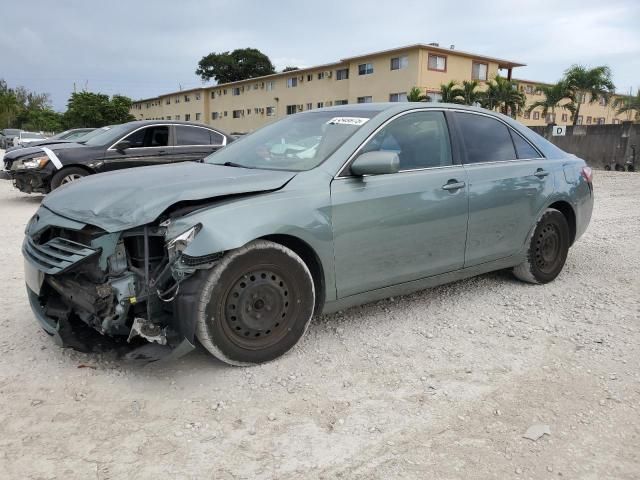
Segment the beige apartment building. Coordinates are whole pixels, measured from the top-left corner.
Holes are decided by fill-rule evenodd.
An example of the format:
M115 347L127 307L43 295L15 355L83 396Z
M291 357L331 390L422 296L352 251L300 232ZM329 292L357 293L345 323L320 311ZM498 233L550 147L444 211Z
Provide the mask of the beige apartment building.
M499 74L511 79L513 70L525 64L456 50L453 45L445 49L436 44L416 44L343 59L337 62L225 84L174 92L134 102L131 112L137 119L178 120L201 122L228 132L249 132L287 115L313 109L350 103L388 102L406 101L407 92L416 85L435 102L440 100L440 85L451 81L478 80L483 88L487 81ZM583 124L598 123L604 118L605 124L617 120L612 108L587 104L582 106ZM534 102L540 97L536 92L537 82L518 80L519 89L527 92L528 102ZM535 111L530 115L523 115L517 119L528 125L545 125L545 120ZM556 112L557 122L561 123L560 119L566 110Z

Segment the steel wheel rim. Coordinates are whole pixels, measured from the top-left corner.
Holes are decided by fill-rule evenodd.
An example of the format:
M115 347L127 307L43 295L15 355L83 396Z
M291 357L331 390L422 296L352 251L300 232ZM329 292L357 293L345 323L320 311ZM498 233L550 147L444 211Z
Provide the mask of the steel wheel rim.
M555 224L545 224L537 235L535 252L537 267L544 273L551 273L556 269L561 257L561 247L562 245L560 232L558 228Z
M282 274L274 268L266 268L249 272L238 278L227 291L223 301L223 318L222 326L229 339L236 345L246 349L255 350L267 348L277 344L289 332L294 321L293 307L295 294Z
M61 182L61 185L71 183L76 181L83 177L82 175L78 174L71 174L64 177L63 178Z

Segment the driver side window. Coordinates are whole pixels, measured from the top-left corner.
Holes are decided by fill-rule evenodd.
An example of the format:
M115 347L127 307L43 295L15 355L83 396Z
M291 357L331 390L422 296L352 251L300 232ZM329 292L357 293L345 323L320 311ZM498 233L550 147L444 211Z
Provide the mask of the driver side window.
M444 113L439 111L422 111L403 115L393 120L378 132L363 148L360 153L375 151L392 151L398 154L401 171L448 166L452 165L452 159L449 135Z
M169 126L151 126L149 127L143 128L131 134L124 139L129 141L131 145L130 148L161 147L167 147L169 140Z

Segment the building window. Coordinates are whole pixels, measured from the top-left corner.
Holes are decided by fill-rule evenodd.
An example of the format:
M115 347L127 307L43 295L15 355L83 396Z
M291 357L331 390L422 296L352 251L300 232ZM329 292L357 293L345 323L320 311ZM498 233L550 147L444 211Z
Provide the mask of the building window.
M185 121L190 121L190 119L191 115L189 114L185 114Z
M586 101L586 94L582 93L578 93L577 98L579 102L579 103L584 104Z
M287 115L295 114L297 111L297 105L287 105L286 110Z
M523 115L523 118L526 119L530 119L530 113L529 111L525 111Z
M535 120L539 120L540 118L540 113L536 111L537 112L533 112L533 119Z
M199 101L201 97L199 93L195 94L195 98L196 102L198 99Z
M239 87L235 87L233 88L232 89L232 96L239 96L240 94L240 89Z
M555 114L547 114L546 119L545 119L547 124L551 123L555 123Z
M600 125L604 125L605 123L605 118L603 117L599 117L597 120L597 124Z
M472 64L472 80L486 81L488 77L488 64L474 61Z
M587 116L586 119L586 124L589 125L592 123L592 118L591 116Z
M211 91L210 95L211 99L214 99L215 97L215 91Z
M180 97L175 97L175 102L176 104L180 103Z
M319 72L317 75L317 79L320 80L325 78L325 72Z
M219 112L212 112L211 115L211 119L213 120L217 120L219 117Z
M297 77L287 78L287 87L290 88L297 87L298 82L298 78Z
M607 104L607 100L604 96L600 96L599 99L599 105L602 106L606 106Z
M389 96L389 101L392 102L406 102L407 100L407 96L406 92L402 92L400 93L391 93Z
M170 98L167 98L165 102L166 105L168 105L172 102L170 102Z
M232 114L233 118L238 119L236 118L240 118L243 116L244 112L243 110L233 110Z
M344 80L349 78L349 69L347 68L343 69L336 70L336 80Z
M227 94L227 89L223 89L222 94L225 95Z
M447 57L442 55L428 54L428 69L436 71L446 72L447 68Z
M265 89L268 91L272 91L274 88L274 81L267 81L265 85Z
M323 108L324 106L324 102L318 102L317 104L317 108Z
M273 107L266 107L266 115L269 116L273 116L275 112L275 108Z
M525 93L528 94L533 94L534 90L534 87L531 85L526 85L525 88Z
M179 121L180 119L180 115L175 115L175 120Z
M201 119L201 113L196 113L195 116L195 120L198 121Z
M307 81L309 82L313 80L313 75L311 74L307 74Z
M373 73L373 65L370 63L366 63L358 65L358 74L361 75L368 75Z
M184 95L184 101L186 102L190 102L190 96L186 95Z
M348 100L344 99L345 100L336 100L334 103L334 105L344 105L348 104Z
M171 120L172 119L170 115L167 115L166 118L167 120Z
M403 69L408 67L408 56L402 56L398 57L395 57L391 58L390 63L390 69L392 70L396 70Z
M372 103L372 96L363 96L357 98L357 103Z
M615 125L616 125L620 124L620 120L618 119L613 119L612 123Z
M228 112L226 111L224 111L223 114L224 117L227 117L228 116Z
M568 114L564 113L563 115L562 113L561 120L563 122L567 122L568 120Z
M311 103L307 103L306 105L306 109L309 110L311 110L313 108L313 104Z
M583 116L581 115L580 114L577 118L576 125L582 125L583 123Z
M247 115L250 115L251 113L251 109L247 109L246 111Z

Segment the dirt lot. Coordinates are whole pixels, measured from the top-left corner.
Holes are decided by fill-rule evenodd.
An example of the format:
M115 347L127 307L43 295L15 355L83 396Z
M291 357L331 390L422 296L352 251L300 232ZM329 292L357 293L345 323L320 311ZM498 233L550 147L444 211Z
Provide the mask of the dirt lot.
M588 232L571 250L566 268L554 283L544 286L525 285L513 279L508 272L500 272L316 319L300 345L289 356L256 368L231 368L213 360L201 349L169 366L141 368L125 364L109 355L88 355L57 348L35 323L25 297L20 249L24 226L42 198L20 194L5 181L0 182L0 238L2 299L0 349L0 469L2 478L73 479L167 478L188 479L256 479L525 478L638 479L640 473L640 174L596 172L596 209ZM534 441L522 437L530 426L538 424L548 426L550 433Z

